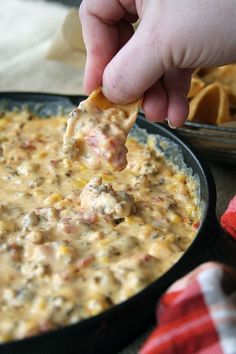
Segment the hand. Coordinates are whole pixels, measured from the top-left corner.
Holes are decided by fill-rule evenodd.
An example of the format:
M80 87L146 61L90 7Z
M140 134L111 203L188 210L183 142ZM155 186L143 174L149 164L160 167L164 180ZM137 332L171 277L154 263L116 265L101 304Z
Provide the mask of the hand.
M188 104L187 95L190 84L193 68L223 65L236 61L236 5L235 0L106 0L84 0L80 8L80 15L85 43L87 51L87 61L85 70L84 87L88 94L99 85L103 84L103 91L107 98L114 102L130 102L144 95L143 108L147 118L153 121L163 121L167 117L172 126L182 126L188 114ZM139 18L140 23L136 32L134 34L132 23Z

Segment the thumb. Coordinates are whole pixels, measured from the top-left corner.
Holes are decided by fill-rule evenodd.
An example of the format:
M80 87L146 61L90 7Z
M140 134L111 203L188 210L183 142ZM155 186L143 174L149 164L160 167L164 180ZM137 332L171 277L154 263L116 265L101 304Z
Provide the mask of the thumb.
M161 57L158 51L158 40L156 31L147 31L145 24L141 23L137 30L131 38L120 50L113 58L106 67L103 74L103 92L106 97L113 102L124 103L133 101L141 97L147 89L154 85L159 78L163 75L167 68L165 68L162 62Z

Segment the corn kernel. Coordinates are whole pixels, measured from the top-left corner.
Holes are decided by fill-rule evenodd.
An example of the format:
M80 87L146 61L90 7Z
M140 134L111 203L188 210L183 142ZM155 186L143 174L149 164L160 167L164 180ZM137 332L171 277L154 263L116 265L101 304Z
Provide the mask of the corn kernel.
M167 169L162 172L163 176L170 177L174 176L173 175L173 173L171 169Z
M195 213L197 209L196 206L192 205L187 205L185 211L186 209L186 215L190 217L194 216Z
M44 299L40 299L37 305L38 309L40 310L44 310L46 307L46 303Z
M38 197L41 198L44 194L42 190L40 189L36 189L31 192L34 197Z
M110 240L106 238L102 239L97 242L97 245L102 246L106 245L111 242L110 241Z
M58 250L60 254L64 255L68 255L71 254L71 248L70 248L65 245L60 245Z
M103 173L101 176L101 177L104 181L108 181L109 182L114 180L116 178L112 175Z
M165 237L165 241L167 242L168 241L172 244L174 244L176 241L176 235L172 233L168 233Z
M151 235L155 230L155 228L151 225L148 224L141 226L140 231L140 236L144 238L149 238Z
M55 204L54 206L58 209L70 208L72 206L72 202L68 199L64 199L56 203Z
M78 166L79 166L80 171L87 170L87 167L80 163Z
M64 168L68 170L72 168L72 161L68 159L63 159L63 164Z
M46 304L45 299L44 299L40 297L40 298L37 299L34 303L32 307L32 309L33 313L44 312L46 308Z
M127 289L126 292L127 297L132 297L130 296L134 295L135 291L134 289Z
M72 288L64 287L60 287L60 289L58 289L58 295L71 300L76 299L77 299L77 297L76 293Z
M148 252L148 254L159 259L161 258L165 258L165 257L169 256L170 252L171 252L170 247L170 241L164 239L160 240L162 239L156 241L156 242L152 244Z
M182 219L180 215L174 213L170 213L169 216L170 221L175 224L176 224L180 223Z
M0 122L0 130L1 130L5 129L8 124L9 124L9 120L5 119L1 119Z
M74 181L74 186L78 188L84 188L88 182L88 180L81 178L78 179Z
M155 138L151 137L148 137L147 144L150 149L155 149L156 147L156 142Z
M108 256L102 256L104 257L99 257L99 259L100 263L106 265L110 263L110 260Z
M135 216L129 216L125 218L125 221L129 224L135 224L139 223L140 224L144 224L143 219L141 217Z
M38 158L43 158L48 156L48 152L44 151L40 151L37 155Z
M5 234L7 232L12 232L15 230L15 226L12 222L11 224L8 222L7 222L0 220L0 235Z
M10 334L6 333L7 334L1 334L0 337L0 342L6 342L12 340L12 336ZM1 130L1 126L0 128Z
M108 303L102 298L96 298L88 300L87 305L87 309L90 315L95 315L99 313L109 307Z
M6 223L4 221L0 220L0 235L1 235L8 230L6 228Z
M177 191L177 186L175 185L170 185L168 188L170 192L176 193Z
M175 179L179 182L185 182L186 180L186 176L183 174L179 174L181 173L175 175Z
M54 193L52 194L48 197L49 198L44 199L44 203L47 205L49 205L49 206L54 204L59 201L62 200L62 196L58 193Z

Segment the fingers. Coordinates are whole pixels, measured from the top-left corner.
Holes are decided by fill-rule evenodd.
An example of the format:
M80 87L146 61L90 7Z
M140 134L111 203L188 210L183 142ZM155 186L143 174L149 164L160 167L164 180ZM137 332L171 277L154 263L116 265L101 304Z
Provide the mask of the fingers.
M147 90L144 96L143 109L147 118L152 121L164 121L167 117L170 127L178 127L182 125L186 119L188 114L189 106L187 96L190 84L192 69L172 69L164 75L162 80L153 85L151 89Z
M126 12L126 9L123 5L121 1L113 0L84 0L80 8L80 17L82 25L83 35L87 53L87 60L85 69L84 84L84 91L88 94L98 86L101 84L104 69L113 56L115 55L120 47L120 40L125 44L125 37L128 41L131 32L130 25L124 25L122 31L120 24L117 27L115 24L120 22L123 17L129 19L130 21L134 20L135 15L133 3L136 3L133 1L126 1L130 4L127 10L131 10L130 14Z
M191 79L192 69L171 69L166 73L164 77L163 82L168 98L168 102L167 117L171 126L174 127L178 127L182 125L187 118L189 109L189 106L187 98L187 94L189 90Z
M125 19L132 22L135 18L135 1L129 0L85 0L80 13L83 31L87 52L87 61L85 71L84 88L88 94L102 83L104 95L113 102L130 102L144 96L143 108L148 118L154 121L161 121L168 117L170 124L175 127L182 125L188 114L188 102L186 97L190 83L191 70L183 69L175 69L167 70L171 67L164 58L159 47L158 32L153 30L157 25L152 23L151 27L147 16L143 18L134 35L132 26ZM162 82L158 81L163 76Z
M111 57L130 39L134 32L133 27L131 24L124 21L120 21L117 25L117 27L112 28L108 28L106 37L108 42L109 40L112 42L112 46L103 48L103 44L104 43L100 44L100 37L96 42L92 50L87 50L87 59L85 67L84 88L85 92L89 94L96 88L101 85L102 81L103 72L105 67L110 60Z
M167 95L164 89L161 81L159 81L148 90L146 92L144 96L143 105L143 109L146 116L149 120L154 121L164 121L167 115L168 105L168 100Z
M176 92L177 91L171 91L173 92L169 92L169 101L167 117L168 122L170 127L172 128L181 127L184 123L187 118L189 110L189 105L188 100L186 96Z
M116 28L104 23L97 18L89 14L88 14L83 24L83 16L81 16L81 20L82 24L84 40L86 44L87 55L87 59L85 68L84 85L85 92L88 94L98 86L101 84L104 69L107 64L116 53L118 49L119 39L117 28Z
M165 70L161 58L156 49L158 41L156 37L156 33L151 33L145 30L142 30L142 25L141 23L137 30L133 36L113 58L105 68L103 76L103 91L106 97L112 101L121 103L134 101L142 96L146 90L153 86L156 82L163 74Z

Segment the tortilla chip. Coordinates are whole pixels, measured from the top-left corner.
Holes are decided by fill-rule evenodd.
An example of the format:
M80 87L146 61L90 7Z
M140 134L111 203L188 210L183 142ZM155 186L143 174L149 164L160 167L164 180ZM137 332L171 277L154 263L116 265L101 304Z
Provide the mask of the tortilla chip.
M127 118L125 126L126 134L127 134L134 124L137 117L139 107L140 107L142 103L142 99L137 100L133 102L126 104L115 104L111 102L103 95L102 89L103 88L99 87L91 93L87 100L92 103L97 107L102 110L105 110L111 108L115 108L124 112Z
M190 91L189 89L188 98L190 99L194 97L202 90L205 85L204 81L197 77L193 76L191 82Z
M236 94L234 94L230 87L226 85L223 85L224 88L228 96L230 106L233 108L236 108ZM236 81L236 76L235 79Z
M230 120L229 102L228 98L227 93L223 86L218 83L214 83L207 86L203 89L191 100L190 105L190 110L188 119L191 121L195 121L207 124L214 124L218 125L226 122Z
M232 64L228 65L214 68L200 69L199 73L198 74L206 84L210 84L214 82L218 82L222 84L227 91L230 105L236 106L236 64Z

